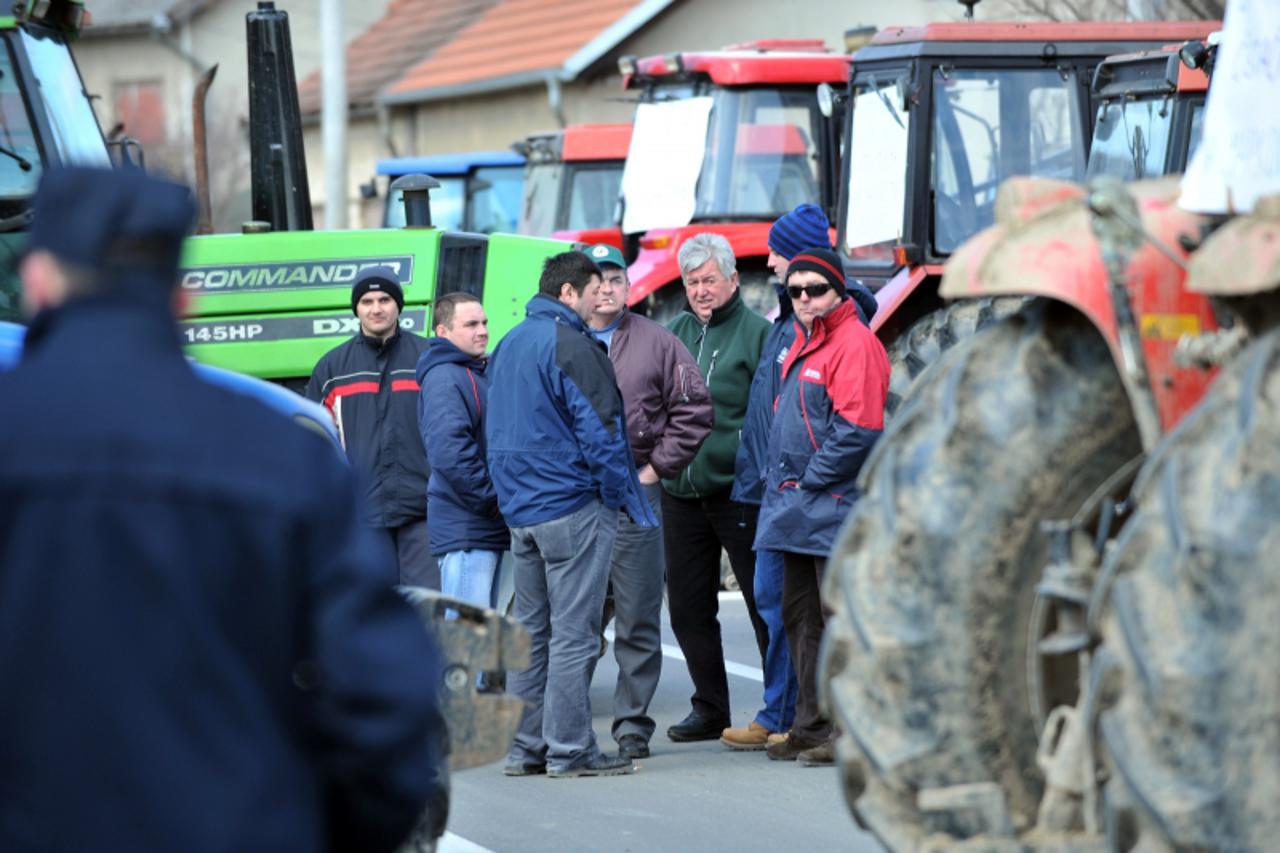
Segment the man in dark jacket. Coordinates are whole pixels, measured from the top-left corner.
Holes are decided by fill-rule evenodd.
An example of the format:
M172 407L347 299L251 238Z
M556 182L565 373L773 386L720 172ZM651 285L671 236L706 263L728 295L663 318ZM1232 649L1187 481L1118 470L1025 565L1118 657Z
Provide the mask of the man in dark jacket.
M753 584L755 558L752 547L758 508L730 499L738 437L746 411L749 389L770 324L744 304L739 292L736 260L726 238L716 233L699 233L685 242L677 254L690 307L673 321L670 329L691 351L710 392L714 407L714 428L691 463L678 477L663 479L662 511L666 520L665 543L670 619L694 685L691 714L667 730L672 741L716 740L730 724L729 694L718 615L721 550L726 551L740 585L763 662L769 633L756 608Z
M711 401L697 365L685 345L663 326L627 310L628 280L623 256L617 248L602 243L586 251L602 270L600 296L590 322L593 335L607 346L625 407L627 430L640 483L656 516L661 520L659 479L675 477L693 458L712 427L714 415ZM655 723L647 713L661 673L661 613L664 570L662 529L635 526L625 513L621 513L609 572L616 619L614 650L619 672L614 698L613 736L619 743L619 754L630 758L647 758Z
M860 320L854 301L848 298L840 256L821 247L801 251L790 263L786 283L795 313L796 338L781 366L781 382L767 448L765 486L755 546L759 550L781 551L784 559L783 620L799 686L794 723L786 739L766 747L770 758L828 765L835 760L832 726L819 709L817 682L818 649L825 624L820 595L821 578L839 527L858 497L856 477L882 430L889 375L888 359L879 339Z
M433 309L435 333L417 364L417 375L420 386L419 421L431 471L428 488L431 552L439 560L443 593L487 608L496 605L496 577L501 554L508 548L509 536L486 465L483 423L487 408L488 383L485 354L488 342L487 319L479 299L470 293L454 292L437 299Z
M507 775L595 776L630 772L631 759L603 755L592 730L588 683L599 648L600 624L619 509L646 528L657 524L637 478L615 375L603 347L590 336L585 323L594 310L600 287L600 268L580 252L566 252L545 261L537 294L527 303L527 317L504 337L492 358L490 408L485 427L489 468L502 512L510 528L515 580L515 616L532 635L531 667L508 678L509 690L529 704L503 770Z
M440 589L439 567L431 554L426 514L426 494L429 471L418 425L416 365L428 342L419 335L400 330L399 316L405 302L397 272L386 265L363 269L352 289L352 309L359 319L360 330L352 339L325 354L317 364L304 392L308 398L324 404L332 413L346 452L365 489L365 522L389 543L396 556L398 571L388 582Z
M441 675L437 653L417 616L384 582L390 556L359 522L354 481L330 444L250 398L202 383L183 357L174 320L180 241L195 212L187 189L135 173L64 167L47 172L35 201L35 218L22 271L25 304L32 319L22 363L0 381L0 621L0 848L9 853L58 850L394 850L410 830L439 780L441 726L434 693Z

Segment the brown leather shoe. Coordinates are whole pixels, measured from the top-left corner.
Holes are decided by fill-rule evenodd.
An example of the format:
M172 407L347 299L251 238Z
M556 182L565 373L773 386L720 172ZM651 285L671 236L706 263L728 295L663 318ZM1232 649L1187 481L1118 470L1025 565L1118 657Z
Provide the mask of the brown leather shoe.
M769 738L773 737L773 733L753 720L745 727L724 729L720 738L721 743L730 749L742 751L756 751L765 749Z
M806 767L833 766L836 756L834 739L812 748L799 753L798 760L801 765Z

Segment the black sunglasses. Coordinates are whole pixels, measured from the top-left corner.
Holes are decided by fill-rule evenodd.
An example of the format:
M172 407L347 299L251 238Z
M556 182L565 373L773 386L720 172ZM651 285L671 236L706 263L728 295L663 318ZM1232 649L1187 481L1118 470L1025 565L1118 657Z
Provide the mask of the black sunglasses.
M812 299L818 298L826 294L832 289L832 285L828 283L820 283L803 286L799 285L787 285L787 291L791 299L799 299L802 294L806 294Z

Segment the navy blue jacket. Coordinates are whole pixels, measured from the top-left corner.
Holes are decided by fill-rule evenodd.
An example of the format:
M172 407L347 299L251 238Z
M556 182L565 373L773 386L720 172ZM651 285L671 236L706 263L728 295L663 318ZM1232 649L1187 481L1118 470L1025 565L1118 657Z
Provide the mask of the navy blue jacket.
M509 532L498 508L497 496L487 470L483 422L487 411L488 383L485 359L470 357L445 338L430 338L415 371L421 390L419 400L419 424L431 471L427 495L431 552L436 556L463 550L505 551L509 544Z
M613 369L605 350L574 311L553 297L537 294L526 305L526 319L505 335L490 359L491 402L485 425L489 468L503 516L511 527L527 527L567 516L595 497L612 509L624 509L639 526L653 527L658 524L640 486L627 435L622 401Z
M0 697L0 850L201 851L260 850L393 850L410 829L439 781L438 654L416 614L390 589L396 574L390 553L359 522L353 477L331 444L255 401L197 380L183 356L167 309L94 299L49 312L32 325L21 365L0 379Z
M781 367L781 384L767 446L765 487L754 544L756 549L828 556L843 520L860 495L855 485L858 473L882 431L890 368L883 344L861 321L854 302L848 298L825 316L816 319L808 336L794 319L796 338Z
M364 519L372 527L393 528L423 519L426 514L426 493L429 471L420 438L417 410L419 388L415 376L415 366L428 341L419 335L402 329L385 341L360 333L322 356L305 388L305 396L331 410L347 454L364 490Z
M735 459L735 480L731 494L734 501L759 505L763 498L767 447L774 409L781 382L781 368L796 335L792 303L782 284L774 284L779 303L779 311L764 345L759 363L751 383L747 411L741 432L739 446ZM857 307L858 318L865 324L875 315L877 306L875 298L866 287L855 279L848 282L848 292Z

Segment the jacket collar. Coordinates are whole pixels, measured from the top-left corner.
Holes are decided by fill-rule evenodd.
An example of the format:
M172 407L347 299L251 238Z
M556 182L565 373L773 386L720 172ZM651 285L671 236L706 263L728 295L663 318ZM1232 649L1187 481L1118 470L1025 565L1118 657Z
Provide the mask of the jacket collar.
M713 310L706 326L711 327L717 326L727 322L738 316L745 307L741 297L741 287L738 287L723 305ZM698 323L702 325L702 321L693 311L691 306L684 308Z
M113 359L118 355L132 356L145 353L154 357L170 356L179 361L183 360L180 335L167 300L147 300L110 296L96 296L75 299L60 307L44 311L32 319L24 338L24 358L46 349L51 351L67 345L78 351L94 353L95 360Z
M401 337L402 331L398 325L391 336L385 339L376 338L365 334L362 330L356 334L356 338L361 341L367 346L376 354L390 350Z
M526 315L530 318L541 318L568 325L583 333L588 333L589 329L578 314L559 300L541 293L534 295L526 305Z
M858 316L856 305L852 299L846 296L831 312L814 320L812 331L806 337L804 328L798 319L794 319L797 335L806 342L801 350L805 353L810 352L815 349L837 328L851 318L857 320Z

